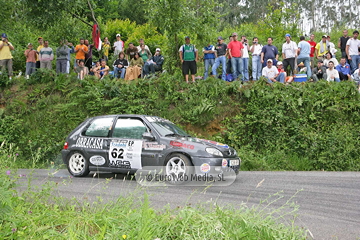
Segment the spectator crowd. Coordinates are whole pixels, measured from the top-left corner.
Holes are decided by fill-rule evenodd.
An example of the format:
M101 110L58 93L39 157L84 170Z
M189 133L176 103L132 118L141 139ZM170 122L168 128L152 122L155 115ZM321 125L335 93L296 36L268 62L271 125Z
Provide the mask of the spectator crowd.
M345 29L342 37L338 38L337 47L342 51L338 53L335 45L331 40L330 36L323 35L320 41L316 43L314 34L310 34L310 38L307 42L304 36L300 37L297 44L288 33L284 37L281 52L273 44L273 37L268 37L266 45L261 45L258 38L254 37L250 45L246 36L239 37L237 33L232 33L226 45L224 38L219 36L216 44L208 44L202 48L204 64L204 77L194 77L197 73L197 63L199 59L198 49L192 44L189 36L185 37L185 44L179 48L179 56L182 66L182 72L188 84L190 74L192 83L197 78L206 79L210 76L217 77L227 81L237 80L245 82L251 80L255 81L264 76L269 83L279 82L284 83L295 81L301 73L306 76L306 80L317 81L321 79L338 82L346 80L353 80L360 84L360 48L359 31L354 31L350 37ZM61 74L70 72L71 54L75 54L74 71L78 74L78 78L82 79L89 74L101 79L110 74L116 78L131 80L141 77L147 77L163 70L164 58L159 47L157 47L153 55L143 39L139 39L139 45L136 46L131 42L125 47L120 34L116 34L116 41L111 45L107 37L103 38L101 59L94 63L93 58L94 44L90 44L87 39L80 39L79 43L75 46L63 39L55 51L49 46L49 42L41 37L38 38L38 45L35 49L34 44L28 43L24 54L26 58L26 70L25 75L27 79L39 68L51 69L56 54L56 73ZM11 80L13 73L11 52L14 48L6 34L2 32L0 44L0 58L1 74L6 72ZM116 59L109 68L109 54L112 49ZM250 56L251 58L251 73L249 67ZM218 70L221 65L220 75Z

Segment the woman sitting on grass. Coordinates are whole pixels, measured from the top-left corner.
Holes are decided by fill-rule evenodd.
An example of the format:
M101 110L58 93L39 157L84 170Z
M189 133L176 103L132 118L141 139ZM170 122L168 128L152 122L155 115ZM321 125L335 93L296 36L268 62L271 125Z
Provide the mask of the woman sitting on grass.
M128 67L126 71L125 80L132 80L136 79L141 75L142 67L144 66L144 62L142 58L140 56L138 52L136 52L133 59L130 62L130 67Z

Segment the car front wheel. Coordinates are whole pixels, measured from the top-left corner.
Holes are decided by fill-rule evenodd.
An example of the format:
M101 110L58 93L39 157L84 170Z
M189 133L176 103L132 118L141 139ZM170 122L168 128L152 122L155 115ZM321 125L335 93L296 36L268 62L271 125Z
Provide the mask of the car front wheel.
M83 177L88 175L89 173L89 165L87 161L83 155L79 152L73 152L70 156L68 160L68 164L67 166L70 173L72 175L76 177Z
M190 176L193 171L193 167L191 162L188 157L182 154L172 154L168 159L165 165L165 171L166 175L170 181L168 181L172 184L182 184L186 182L192 176Z

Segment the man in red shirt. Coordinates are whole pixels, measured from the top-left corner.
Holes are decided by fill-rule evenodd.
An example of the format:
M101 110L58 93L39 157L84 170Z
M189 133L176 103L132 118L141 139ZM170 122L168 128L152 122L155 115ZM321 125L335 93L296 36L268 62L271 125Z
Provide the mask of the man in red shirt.
M310 45L310 60L311 68L314 68L314 58L315 48L317 44L314 40L315 37L314 34L311 34L310 36L310 40L308 42Z
M233 78L236 79L241 75L242 68L243 66L241 56L242 58L243 53L243 49L244 49L243 45L239 40L238 42L238 37L237 33L232 33L233 41L228 44L229 55L230 61L231 59L231 64L233 71Z

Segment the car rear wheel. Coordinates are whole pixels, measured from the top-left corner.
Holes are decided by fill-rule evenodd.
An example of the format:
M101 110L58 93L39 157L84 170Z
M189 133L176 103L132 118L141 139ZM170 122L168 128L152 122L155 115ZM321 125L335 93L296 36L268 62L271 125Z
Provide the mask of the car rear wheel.
M190 176L193 171L193 167L191 162L189 158L186 156L182 154L176 153L178 154L172 154L168 159L165 165L165 173L168 178L166 179L170 179L169 183L174 184L182 184L186 182L188 182L186 181L192 177Z
M72 175L76 177L83 177L88 175L89 173L89 166L88 162L83 155L79 152L73 152L70 156L68 160L68 166L67 166L70 173Z

